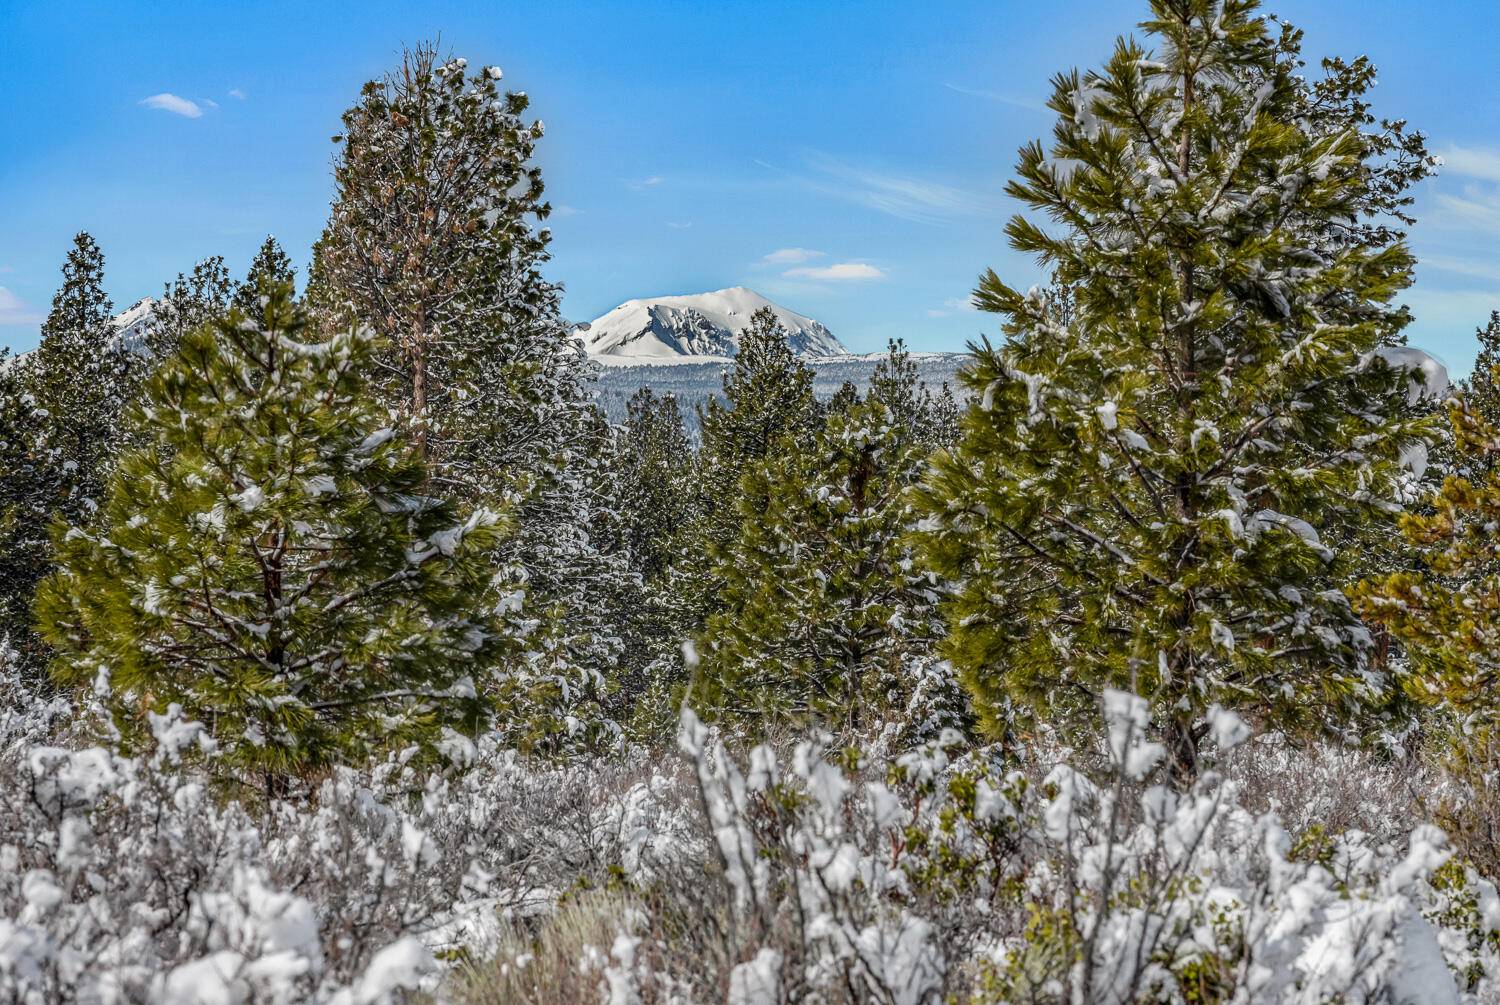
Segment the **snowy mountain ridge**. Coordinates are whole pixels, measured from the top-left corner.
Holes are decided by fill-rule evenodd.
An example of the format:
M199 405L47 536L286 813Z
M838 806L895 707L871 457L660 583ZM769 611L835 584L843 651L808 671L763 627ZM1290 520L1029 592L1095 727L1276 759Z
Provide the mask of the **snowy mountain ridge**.
M679 362L701 362L731 358L738 353L739 339L755 311L768 307L786 331L793 351L804 357L846 356L847 352L834 335L819 322L778 305L747 287L733 287L700 294L628 300L581 329L589 355L607 365L661 364Z

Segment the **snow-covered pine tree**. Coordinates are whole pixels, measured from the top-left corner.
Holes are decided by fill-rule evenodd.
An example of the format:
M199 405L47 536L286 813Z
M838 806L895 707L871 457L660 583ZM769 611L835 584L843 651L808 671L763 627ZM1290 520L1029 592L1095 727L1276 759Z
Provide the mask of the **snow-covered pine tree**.
M400 71L364 86L360 102L345 114L333 213L315 252L308 300L328 320L368 322L387 337L388 351L377 363L384 399L403 414L438 483L479 504L509 507L519 497L519 532L505 540L496 564L525 569L529 609L566 622L544 630L548 638L571 640L551 655L571 661L578 680L593 680L611 670L617 630L609 621L610 599L628 593L632 581L625 552L591 539L590 528L597 525L599 447L586 384L593 369L560 312L560 288L542 275L551 233L538 225L550 214L533 151L543 124L522 120L529 102L523 93L500 94L498 67L469 74L464 59L441 60L432 46L406 52Z
M626 421L618 433L621 487L621 508L634 568L647 583L659 581L673 560L671 541L692 515L694 453L676 398L671 394L658 395L649 387L642 387L628 400Z
M51 492L54 486L39 451L44 421L29 387L24 365L0 349L0 638L6 639L20 671L28 678L41 678L47 651L33 630L31 610L36 587L51 563L49 528L53 503Z
M94 510L120 436L120 417L129 398L138 359L116 341L112 305L103 288L104 257L93 237L79 232L63 266L63 284L42 327L39 348L24 359L27 387L45 418L39 452L49 476L49 506L71 520Z
M267 235L248 268L246 278L235 289L231 302L249 316L258 316L261 311L259 299L263 292L284 284L295 285L295 270L289 257L273 235Z
M630 716L648 732L669 728L677 713L663 697L644 718L652 719L652 725L642 725L641 697L674 659L683 640L692 634L674 603L669 572L677 556L675 548L693 516L695 456L677 400L672 394L659 395L645 386L628 399L626 422L616 431L614 449L621 527L632 571L638 579L637 603L623 612L625 650L620 661L619 685Z
M911 430L915 442L931 451L952 445L956 438L958 409L951 389L946 383L937 394L921 382L918 368L901 340L890 340L886 357L877 364L872 374L869 397L883 403L891 413L894 422Z
M153 360L163 360L174 354L187 334L212 321L227 311L235 293L235 285L230 277L222 256L212 256L196 263L190 275L178 274L176 280L167 284L161 298L153 307L153 321L146 334L146 349Z
M736 539L720 552L713 573L723 583L722 608L708 620L700 682L695 686L694 699L736 717L807 718L853 727L903 718L915 679L931 661L936 629L937 580L915 565L907 536L912 514L907 491L923 472L929 451L919 416L925 407L909 359L895 343L870 396L830 416L809 447L788 439L750 468L741 480Z
M932 567L952 583L946 651L962 672L990 733L1003 736L1015 711L1063 721L1094 715L1101 688L1118 687L1149 695L1176 775L1192 775L1212 704L1246 710L1282 728L1338 729L1389 685L1369 664L1370 638L1341 591L1354 549L1329 544L1357 540L1361 527L1385 530L1402 494L1402 451L1435 433L1409 405L1421 392L1423 354L1396 346L1408 315L1391 300L1410 280L1413 261L1397 229L1408 184L1430 167L1419 137L1395 122L1373 126L1360 98L1374 74L1335 63L1328 87L1302 78L1294 30L1273 39L1253 0L1153 0L1143 28L1158 50L1122 39L1103 71L1058 76L1049 106L1059 115L1050 152L1037 142L1023 148L1011 194L1062 227L1055 235L1020 215L1007 226L1012 246L1052 268L1058 291L1018 293L989 271L975 294L977 305L1003 315L1004 345L979 345L965 379L978 398L964 419L962 440L922 486L925 550Z
M433 752L455 731L471 732L489 720L486 674L510 638L494 613L498 596L486 555L509 519L482 508L463 515L451 503L428 495L426 465L389 425L388 413L369 392L366 374L378 346L366 329L314 341L306 316L292 304L290 286L272 288L258 320L235 311L187 336L177 353L149 378L131 417L143 446L121 457L99 519L60 524L55 533L59 564L38 593L40 631L56 649L53 676L63 685L96 690L114 711L117 726L130 739L149 737L148 713L164 713L173 702L210 729L229 770L257 772L275 792L295 773L413 743Z
M700 626L721 608L718 598L719 580L712 570L714 559L737 538L743 509L741 504L742 476L770 455L785 449L806 449L816 431L821 412L813 395L813 372L793 353L786 333L769 308L757 310L740 336L737 354L722 378L722 400L713 397L700 412L701 442L695 496L696 516L679 551L683 609Z
M563 398L571 406L579 370L576 348L558 314L559 289L540 275L551 233L535 226L550 213L533 153L543 125L522 120L529 101L523 93L500 94L498 68L488 67L470 75L464 59L441 60L435 47L424 45L405 52L400 70L364 85L359 103L346 112L335 171L336 194L329 222L316 248L308 298L327 318L355 318L374 326L390 343L380 369L383 393L404 412L421 447L441 465L444 478L484 483L470 426L515 405L541 410ZM517 449L545 457L547 444L531 444L540 422L530 422L508 436Z

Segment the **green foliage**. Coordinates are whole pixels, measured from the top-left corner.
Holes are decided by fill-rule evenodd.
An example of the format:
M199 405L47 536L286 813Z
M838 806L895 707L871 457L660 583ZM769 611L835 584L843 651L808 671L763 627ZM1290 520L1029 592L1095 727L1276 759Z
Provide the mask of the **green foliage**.
M295 271L290 260L274 236L268 235L252 260L245 279L234 291L233 304L246 314L253 316L258 315L261 310L259 299L263 292L283 285L292 286L295 281Z
M737 538L744 511L760 512L764 501L743 495L742 477L764 459L807 446L816 430L819 411L812 392L813 373L792 351L785 332L769 308L753 314L750 325L741 333L737 356L723 376L723 401L713 398L699 416L702 439L694 500L696 516L675 548L680 559L674 571L676 602L696 631L710 616L723 610L722 581L714 570L715 560Z
M175 281L167 284L161 298L152 306L154 320L146 335L146 348L153 359L162 360L176 353L184 338L190 333L226 313L232 301L239 301L234 282L230 278L222 256L212 256L196 264L188 277L179 273ZM247 311L249 304L240 305Z
M1406 513L1400 520L1402 534L1420 555L1422 569L1396 572L1361 582L1352 592L1359 613L1388 629L1406 648L1414 671L1404 678L1405 690L1416 700L1445 707L1473 725L1500 726L1500 702L1496 698L1500 672L1500 554L1494 529L1500 518L1500 477L1489 461L1500 449L1500 429L1481 412L1485 398L1456 400L1449 409L1456 448L1465 465L1479 469L1476 480L1451 474L1430 501L1430 511Z
M332 212L315 254L307 299L326 324L370 323L386 340L372 370L383 401L399 413L438 483L476 504L517 509L517 533L508 537L495 557L498 566L524 570L528 610L557 622L537 629L555 642L569 691L610 671L622 648L609 619L633 588L623 549L591 536L602 511L617 509L617 500L605 498L602 447L586 386L591 364L560 314L560 287L543 277L551 233L540 225L550 213L533 153L543 131L541 121L523 121L529 103L524 93L500 93L498 67L469 73L464 59L441 59L432 46L405 52L400 70L364 86L358 103L345 114Z
M466 515L429 493L425 465L392 429L365 380L379 345L369 333L343 332L324 342L309 341L308 321L285 285L270 289L259 320L236 311L188 335L178 353L150 378L130 419L143 445L121 457L98 517L57 525L58 568L39 590L37 609L42 632L57 651L52 670L59 684L93 689L106 700L127 739L149 736L150 716L175 704L208 727L228 767L262 772L270 780L410 743L435 751L454 730L470 733L488 720L485 672L506 648L487 556L506 519L482 508Z
M921 474L928 451L921 439L930 431L916 419L923 400L916 395L914 367L895 344L869 399L829 415L825 426L805 449L789 441L749 469L739 484L737 538L719 553L713 575L723 583L722 610L708 619L702 686L695 699L740 717L808 717L855 727L900 717L918 665L928 660L935 635L936 580L916 565L904 536L911 520L906 491Z
M1037 256L1055 275L1055 289L1022 294L987 272L974 295L978 306L1003 315L1004 344L980 344L964 379L975 396L956 448L942 457L921 491L925 553L939 575L954 582L945 650L964 675L990 735L1005 736L1020 716L1089 723L1101 688L1115 686L1150 695L1177 774L1195 772L1204 711L1214 702L1250 712L1286 728L1340 729L1387 688L1370 663L1371 640L1341 592L1361 541L1380 533L1409 490L1402 452L1436 432L1408 401L1408 357L1393 349L1409 316L1392 299L1410 283L1412 259L1394 226L1407 200L1402 190L1431 166L1420 141L1395 122L1374 126L1361 97L1374 80L1366 64L1328 63L1328 80L1311 84L1301 73L1295 31L1276 38L1248 0L1155 0L1144 27L1158 51L1122 39L1102 71L1058 75L1049 105L1058 115L1051 147L1024 146L1010 194L1061 228L1049 233L1030 216L1015 216L1006 229L1014 249Z
M45 647L31 630L29 612L35 588L54 559L47 527L55 513L68 520L86 519L98 505L110 465L122 439L120 416L141 370L138 359L116 342L111 303L103 288L104 256L90 235L79 232L63 266L63 283L54 297L37 351L10 363L0 381L0 429L4 466L3 509L4 558L0 565L4 626L23 668L38 672L46 661Z

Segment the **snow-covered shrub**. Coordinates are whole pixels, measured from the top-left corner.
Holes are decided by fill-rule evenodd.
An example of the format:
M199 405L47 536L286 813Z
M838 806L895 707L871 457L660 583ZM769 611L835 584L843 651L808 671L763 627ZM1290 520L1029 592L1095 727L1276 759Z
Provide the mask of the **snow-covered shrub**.
M990 762L987 751L964 752L955 733L878 765L813 738L780 753L762 745L739 759L687 710L679 740L696 777L697 833L672 844L647 882L626 882L610 897L619 912L612 927L599 918L600 902L564 908L529 941L512 930L504 952L463 993L465 1002L512 1000L489 991L502 974L523 1002L562 1002L534 976L560 968L568 951L576 952L570 999L583 975L605 1002L984 1002L1481 1002L1495 997L1500 903L1492 884L1452 857L1441 831L1420 825L1391 836L1319 827L1288 831L1274 814L1244 808L1245 781L1209 770L1185 793L1154 782L1163 748L1144 740L1145 702L1114 692L1106 700L1107 770L1086 773L1066 763L1025 771ZM1224 761L1250 732L1236 716L1214 712L1215 745Z
M559 768L529 763L492 745L457 744L450 755L469 764L469 771L417 773L396 757L365 770L335 769L307 803L243 804L212 788L203 761L214 753L204 730L175 711L151 719L153 752L133 759L106 748L52 746L36 727L0 738L0 1002L319 1002L366 1005L437 976L437 957L466 945L485 945L497 920L547 908L579 877L600 876L672 832L652 818L650 788L628 762Z
M1246 727L1227 712L1213 718L1219 763L1185 793L1155 783L1161 748L1142 740L1140 699L1112 693L1106 704L1109 744L1095 754L1021 762L968 746L953 732L891 757L882 741L841 747L820 736L741 751L685 711L678 757L651 751L559 762L523 757L491 740L450 744L451 769L432 770L397 755L362 770L334 770L304 804L241 802L208 784L212 742L178 713L152 719L153 748L137 757L73 742L69 720L33 716L0 739L0 1002L369 1003L388 1001L747 1005L816 1001L832 1005L1033 1002L1482 1002L1500 1000L1500 899L1483 866L1451 853L1440 831L1412 823L1409 808L1373 797L1378 761L1243 741Z

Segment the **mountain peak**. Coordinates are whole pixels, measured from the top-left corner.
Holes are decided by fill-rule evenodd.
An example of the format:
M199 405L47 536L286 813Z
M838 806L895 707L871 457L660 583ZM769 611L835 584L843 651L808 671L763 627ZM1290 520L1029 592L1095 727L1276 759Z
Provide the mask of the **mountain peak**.
M739 337L756 311L768 307L788 334L788 342L798 355L813 357L846 355L845 349L823 324L780 306L748 287L736 286L705 293L629 300L589 324L585 343L590 355L608 362L670 362L703 357L728 358L738 353Z

